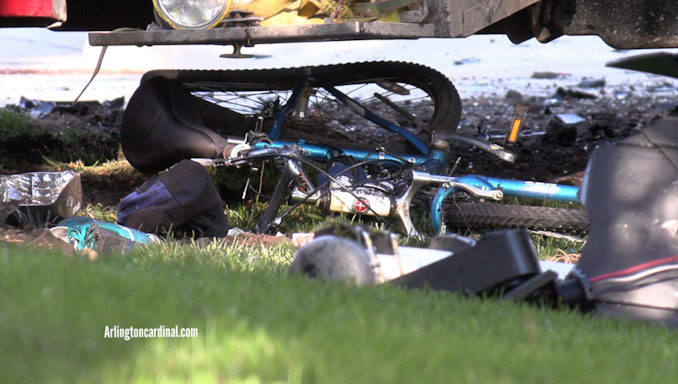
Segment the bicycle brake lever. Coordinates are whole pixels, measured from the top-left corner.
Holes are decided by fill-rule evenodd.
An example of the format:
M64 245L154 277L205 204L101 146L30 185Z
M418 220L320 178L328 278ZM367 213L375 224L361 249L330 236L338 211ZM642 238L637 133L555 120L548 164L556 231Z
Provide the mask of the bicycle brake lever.
M395 206L395 215L401 222L407 234L413 236L422 238L422 235L415 229L410 216L409 209L412 199L420 188L427 184L437 183L464 190L476 197L497 200L503 199L503 192L500 190L489 190L483 189L461 182L457 182L454 177L434 175L424 172L416 171L412 171L412 181L410 185L402 195L396 199Z
M442 140L449 141L457 141L474 146L484 151L494 155L501 159L510 163L515 162L517 155L496 144L490 143L484 140L483 140L468 136L459 134L444 132L434 132L434 142Z

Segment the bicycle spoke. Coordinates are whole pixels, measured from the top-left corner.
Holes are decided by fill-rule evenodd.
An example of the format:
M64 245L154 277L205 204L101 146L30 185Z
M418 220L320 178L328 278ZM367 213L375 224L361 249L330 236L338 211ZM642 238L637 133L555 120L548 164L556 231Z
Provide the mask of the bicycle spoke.
M246 92L226 92L216 91L204 92L192 92L195 96L223 107L231 109L239 113L250 116L256 115L260 113L272 103L278 102L281 106L287 102L289 96L287 92L274 92L268 91Z

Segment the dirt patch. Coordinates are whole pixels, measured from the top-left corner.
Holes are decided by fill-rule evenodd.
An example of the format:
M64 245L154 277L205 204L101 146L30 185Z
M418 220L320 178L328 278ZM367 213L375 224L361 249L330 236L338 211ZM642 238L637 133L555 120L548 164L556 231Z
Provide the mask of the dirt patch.
M117 173L108 172L100 174L92 174L82 175L81 180L83 187L83 199L85 204L98 205L106 207L116 207L122 198L133 191L147 180L146 176L138 172L126 172L122 171Z
M283 244L292 244L292 240L285 236L277 236L244 232L240 234L213 240L223 244L230 245L237 245L241 247L250 247L259 246L268 247ZM197 241L200 242L209 243L213 241L212 239L203 238Z

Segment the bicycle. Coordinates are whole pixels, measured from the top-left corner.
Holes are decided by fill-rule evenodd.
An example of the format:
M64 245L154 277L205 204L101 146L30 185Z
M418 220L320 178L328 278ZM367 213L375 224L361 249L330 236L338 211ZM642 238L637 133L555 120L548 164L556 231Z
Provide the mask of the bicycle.
M185 158L194 158L206 165L242 166L266 158L279 160L283 175L257 228L261 233L270 230L280 204L288 195L304 202L322 200L317 195L322 188L328 189L329 210L385 217L397 217L406 234L418 234L409 217L409 205L416 191L426 184L437 184L444 187L434 200L432 214L434 227L442 221L442 203L454 191L464 191L477 198L499 200L506 196L525 196L574 202L578 199L576 187L473 176L441 176L447 164L447 140L461 140L509 161L513 159L513 154L496 145L455 133L461 114L461 104L458 94L447 77L430 68L415 64L379 62L343 65L265 70L239 70L231 71L171 70L152 71L144 75L140 86L128 103L121 131L122 147L127 158L134 167L145 173L155 173ZM347 108L366 122L360 126L347 122L344 129L361 129L359 133L377 131L389 142L351 144L347 146L336 146L335 138L297 132L299 128L323 129L328 124L337 124L347 118L337 112ZM314 165L310 161L330 162L342 157L353 159L348 171L370 165L378 169L374 174L340 180L329 172ZM315 168L328 179L316 189L303 170L303 166ZM404 178L410 182L408 187L396 187ZM289 193L292 181L297 181L297 189ZM333 204L332 200L344 194L342 202ZM367 86L380 89L382 93L365 90Z

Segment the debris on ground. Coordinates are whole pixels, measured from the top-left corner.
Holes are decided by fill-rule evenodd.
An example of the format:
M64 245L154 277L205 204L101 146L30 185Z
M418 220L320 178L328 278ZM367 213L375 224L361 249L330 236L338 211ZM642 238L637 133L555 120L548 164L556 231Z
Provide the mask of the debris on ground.
M556 79L564 77L566 75L559 73L547 71L537 71L532 74L531 78L536 79Z
M601 78L570 85L554 84L549 95L534 95L529 87L507 88L497 87L497 91L489 96L468 97L463 100L462 119L458 132L502 142L511 123L516 103L525 103L528 109L522 133L512 150L517 154L517 161L511 165L466 144L451 143L449 156L452 165L459 159L455 169L456 174L471 173L503 178L565 183L578 185L590 154L597 145L631 136L659 120L678 105L673 96L676 89L669 84L658 84L615 86L601 84ZM13 174L28 171L40 171L45 158L51 158L55 152L64 150L54 146L55 137L65 138L65 132L82 132L82 136L75 140L80 152L75 150L71 153L74 161L81 153L96 151L100 162L119 158L119 128L124 111L124 99L114 99L110 102L96 103L83 102L75 105L45 101L23 100L24 107L8 105L7 109L27 112L40 103L53 108L37 118L41 128L50 133L41 143L23 136L15 139L8 138L0 153L3 163L0 174ZM145 181L143 175L125 174L83 178L83 204L114 206L124 197ZM556 73L546 74L535 73L534 79L543 78L564 79L565 75ZM358 131L343 133L349 136L366 134Z
M573 125L586 121L586 119L576 114L570 113L558 113L560 114L556 114L556 118L561 122L566 125Z
M577 84L578 87L583 88L601 88L605 86L606 82L607 81L603 78L599 79L585 79L581 81Z
M57 221L64 218L72 217L78 214L82 207L82 187L79 173L71 171L61 172L38 172L10 175L0 175L0 221L21 228L28 226L40 227Z

